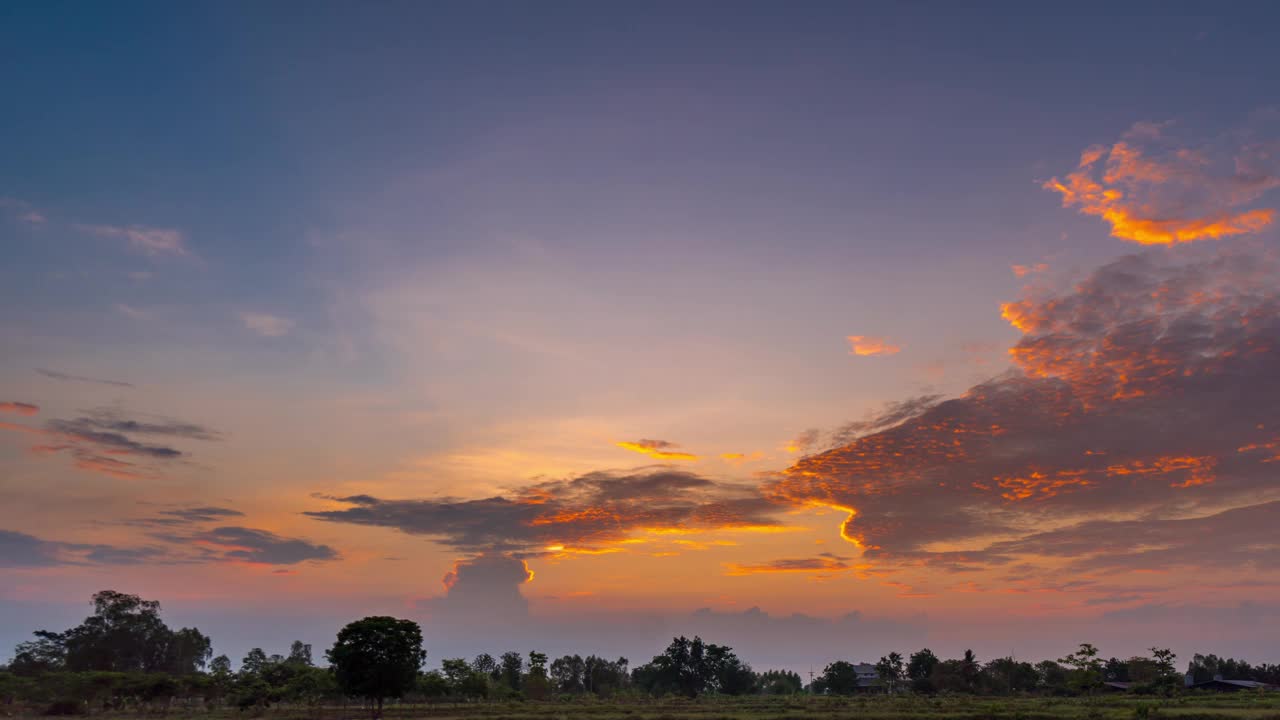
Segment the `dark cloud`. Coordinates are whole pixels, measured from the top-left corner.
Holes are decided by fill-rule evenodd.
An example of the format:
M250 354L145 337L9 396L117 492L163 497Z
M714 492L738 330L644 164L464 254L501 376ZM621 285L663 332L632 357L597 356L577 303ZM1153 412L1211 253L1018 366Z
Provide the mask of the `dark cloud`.
M475 500L450 499L386 500L364 495L329 499L352 506L345 509L307 512L307 516L322 520L392 528L433 538L446 545L470 552L503 552L536 553L552 548L568 551L602 549L648 529L667 532L701 532L719 529L778 526L774 514L780 509L752 487L713 481L692 473L664 469L625 473L594 472L569 480L549 481L514 490L507 495Z
M184 457L186 453L170 445L136 439L130 435L171 437L178 439L207 441L221 439L220 433L200 425L164 418L132 419L113 409L98 409L72 419L53 419L46 422L43 428L0 422L0 429L23 433L41 438L30 450L45 455L65 454L73 458L75 468L127 480L150 478L158 474L152 463L173 461Z
M52 431L74 440L91 444L112 452L164 460L179 458L183 456L183 452L170 447L139 442L119 432L114 432L97 429L97 425L90 418L78 418L71 420L51 420L45 425Z
M808 558L793 558L777 559L761 563L733 563L726 565L726 574L732 576L775 573L802 573L818 576L823 576L833 573L852 569L851 558L829 553L822 553L817 556Z
M36 568L66 565L125 565L162 560L164 553L163 549L152 547L124 548L100 544L86 544L44 540L28 534L0 529L0 567L15 568Z
M122 381L81 376L40 368L36 368L36 372L46 377L62 381L87 383L132 388L136 386L134 384Z
M41 567L61 564L62 549L58 543L47 542L33 536L13 531L0 530L0 567Z
M1213 256L1163 251L1123 258L1102 267L1065 294L1032 290L1028 298L1005 307L1004 314L1024 335L1010 351L1016 368L951 400L905 403L900 423L857 436L842 446L803 459L765 487L780 502L841 508L851 514L842 528L846 537L863 545L866 559L880 565L929 565L954 570L979 569L1020 561L1037 566L1043 558L1079 557L1106 569L1254 564L1274 568L1275 544L1264 528L1275 521L1280 488L1275 482L1280 444L1280 272L1273 257L1236 252L1228 247ZM1197 537L1217 537L1216 552L1193 549Z
M122 416L117 410L105 408L91 411L86 416L70 421L80 427L99 431L117 433L130 433L143 435L162 436L208 441L217 441L223 439L221 434L205 426L167 418L156 418L140 420Z
M890 402L879 412L864 420L847 423L832 434L832 446L845 445L864 435L893 427L919 415L938 403L944 396L936 394L928 394L900 401Z
M181 522L209 522L227 518L243 516L242 512L232 509L210 506L197 507L159 511L159 515Z
M338 553L328 545L317 544L301 539L282 537L265 530L233 526L224 526L190 536L190 540L200 543L211 551L219 561L236 561L274 565L290 565L308 561L324 561L338 559Z

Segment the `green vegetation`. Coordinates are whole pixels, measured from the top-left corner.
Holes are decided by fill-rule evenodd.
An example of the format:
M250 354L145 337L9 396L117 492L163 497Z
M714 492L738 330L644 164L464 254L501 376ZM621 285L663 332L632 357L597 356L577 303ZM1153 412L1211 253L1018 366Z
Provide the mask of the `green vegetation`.
M959 659L942 659L926 647L907 656L891 652L874 665L833 661L807 687L794 671L756 672L728 647L680 636L649 662L630 669L627 658L568 655L552 660L539 651L443 659L440 670L425 671L422 629L413 621L373 616L346 625L325 655L332 667L315 667L310 645L295 641L284 656L253 648L234 670L225 654L211 659L211 640L193 628L170 630L161 619L158 603L107 590L93 596L94 615L66 632L37 631L35 640L18 645L11 664L0 668L0 717L91 715L118 718L161 716L181 718L345 718L363 715L403 718L568 720L571 716L604 720L832 720L843 718L906 720L921 718L1049 720L1280 718L1280 693L1252 689L1226 694L1184 688L1172 651L1152 647L1150 657L1103 660L1097 648L1087 643L1059 661L1025 662L1003 657L983 663L969 650ZM1280 685L1280 667L1196 654L1187 669L1197 681L1223 677Z

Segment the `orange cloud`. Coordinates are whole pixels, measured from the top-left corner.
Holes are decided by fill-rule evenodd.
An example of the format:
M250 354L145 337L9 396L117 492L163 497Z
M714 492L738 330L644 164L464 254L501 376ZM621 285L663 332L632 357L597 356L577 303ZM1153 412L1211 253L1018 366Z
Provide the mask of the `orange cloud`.
M0 413L7 413L26 416L34 416L40 411L37 405L21 402L11 401L0 401Z
M1017 264L1011 265L1011 269L1015 276L1021 278L1034 273L1041 273L1049 270L1049 265L1044 263L1039 263L1032 265L1023 265Z
M1042 184L1044 188L1061 194L1063 207L1074 207L1084 214L1100 217L1111 226L1111 236L1143 244L1167 245L1255 233L1272 224L1276 212L1270 208L1239 209L1280 184L1275 165L1275 147L1255 144L1239 148L1227 162L1212 151L1170 147L1160 132L1131 132L1126 139L1107 147L1095 146L1084 150L1076 169L1062 178L1054 177ZM1154 146L1151 150L1140 146L1139 142Z
M625 441L614 443L619 447L659 459L668 460L676 460L695 461L699 458L693 454L670 449L679 447L677 444L662 440L642 439L637 441Z
M850 344L850 355L869 356L894 355L901 351L901 347L890 343L887 338L882 337L858 335L847 336L847 340Z

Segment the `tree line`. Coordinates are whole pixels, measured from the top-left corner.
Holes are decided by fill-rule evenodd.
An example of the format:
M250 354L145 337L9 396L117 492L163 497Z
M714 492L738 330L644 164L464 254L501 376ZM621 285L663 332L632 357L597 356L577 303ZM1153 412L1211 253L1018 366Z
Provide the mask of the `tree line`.
M212 642L196 628L171 629L161 620L159 603L115 591L103 591L92 596L93 614L79 625L63 632L36 631L32 640L18 644L8 665L0 667L0 704L43 707L46 712L71 714L102 710L165 706L262 708L278 704L303 705L366 702L376 718L389 697L413 702L562 699L583 696L646 695L650 696L852 694L858 692L1088 695L1109 682L1131 683L1136 692L1171 694L1183 690L1183 676L1175 670L1175 655L1167 649L1152 648L1149 656L1103 660L1095 646L1086 643L1062 659L1030 663L1009 657L980 662L971 650L958 659L942 659L926 648L904 657L895 651L869 666L842 660L831 663L807 684L796 672L783 670L755 671L729 647L679 636L649 662L631 668L628 658L567 655L552 660L539 651L443 659L438 670L422 670L426 659L421 628L413 621L381 616L367 617L344 626L325 656L327 667L316 666L311 646L296 640L285 654L269 654L254 647L234 670L227 655L212 656ZM1196 654L1187 669L1197 683L1217 676L1280 684L1280 667Z

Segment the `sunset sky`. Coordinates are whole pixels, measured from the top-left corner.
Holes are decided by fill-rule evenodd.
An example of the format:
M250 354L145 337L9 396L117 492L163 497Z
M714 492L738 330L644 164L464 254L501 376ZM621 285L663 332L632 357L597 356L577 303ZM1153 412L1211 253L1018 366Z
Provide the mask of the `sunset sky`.
M941 655L1060 657L1084 641L1123 658L1155 645L1275 662L1280 633L1280 107L1275 4L809 3L17 3L0 11L0 657L37 628L63 629L87 615L89 594L108 587L160 600L172 624L196 624L236 661L255 644L280 653L294 637L327 648L340 624L367 614L393 614L422 622L429 659L517 649L649 657L680 632L731 645L753 666L799 669L929 646Z

